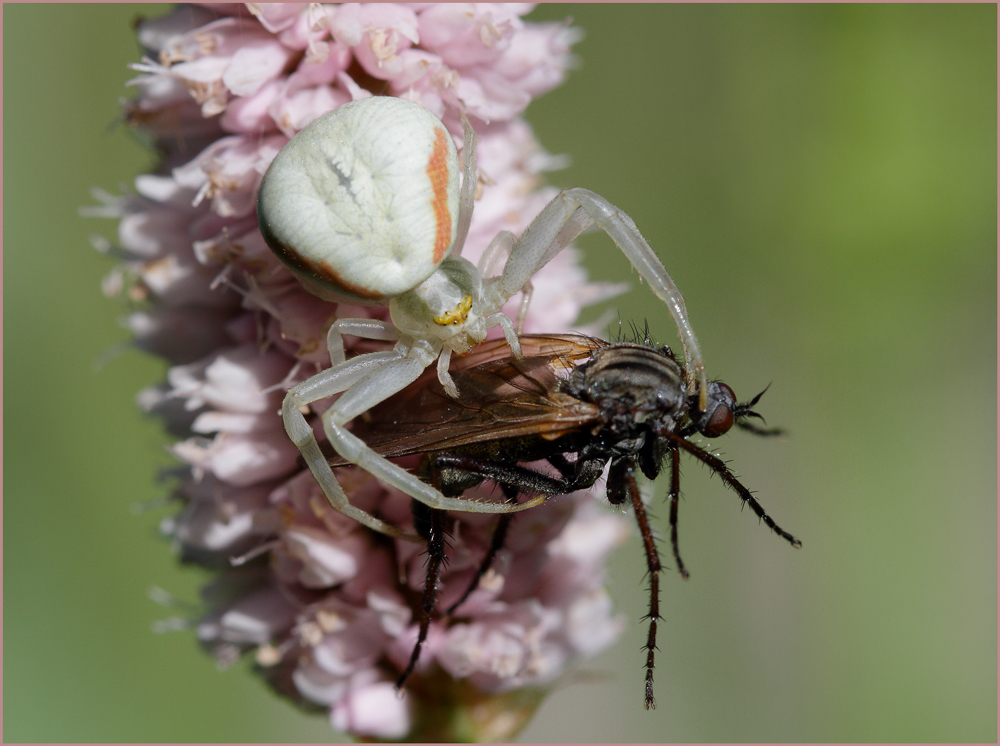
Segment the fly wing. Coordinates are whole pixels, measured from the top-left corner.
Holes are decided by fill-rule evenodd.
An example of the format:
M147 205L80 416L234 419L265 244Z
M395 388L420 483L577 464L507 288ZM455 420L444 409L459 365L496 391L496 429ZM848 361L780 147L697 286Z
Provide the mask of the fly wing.
M579 334L531 334L518 337L524 357L550 357L556 366L565 366L574 367L587 359L597 350L609 345L607 341ZM505 339L501 337L484 342L476 346L466 356L452 356L450 371L453 376L459 371L463 371L487 363L513 357ZM425 378L436 378L436 371L428 369Z
M574 367L589 358L605 341L579 335L525 335L520 338L524 358L513 358L505 340L494 340L478 346L470 355L455 360L450 371L459 391L459 399L453 399L445 393L434 370L430 370L408 388L355 419L351 430L381 456L394 457L417 453L452 449L471 444L534 435L553 438L593 422L599 413L597 407L558 391L558 381ZM343 461L335 458L330 464L337 465Z

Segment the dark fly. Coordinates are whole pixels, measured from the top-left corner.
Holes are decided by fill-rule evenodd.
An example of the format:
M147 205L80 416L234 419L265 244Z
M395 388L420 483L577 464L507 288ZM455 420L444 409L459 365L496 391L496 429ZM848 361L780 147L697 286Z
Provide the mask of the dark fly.
M487 480L498 484L509 501L523 494L561 495L592 486L607 469L607 496L612 505L632 504L644 546L650 579L645 696L646 709L655 707L652 685L659 605L660 558L636 480L637 472L654 481L665 468L670 474L669 494L671 545L680 575L688 577L678 547L679 453L685 451L709 467L769 528L797 548L801 542L778 526L720 458L691 441L694 436L719 437L736 425L762 436L778 433L746 421L761 416L752 410L763 393L741 405L730 387L722 382L708 383L708 407L699 411L698 397L685 394L685 370L669 348L649 344L613 343L579 335L522 335L523 359L512 358L505 340L483 343L467 357L456 361L450 371L461 395L456 400L446 395L433 372L356 420L353 432L386 458L426 453L418 474L446 495L457 496ZM420 633L409 664L399 680L400 687L416 665L434 610L437 584L445 554L445 514L415 503L415 527L428 541L428 571L423 600ZM470 587L446 613L451 615L475 587L501 547L512 514L501 515L491 545ZM551 470L544 471L531 463L547 462Z

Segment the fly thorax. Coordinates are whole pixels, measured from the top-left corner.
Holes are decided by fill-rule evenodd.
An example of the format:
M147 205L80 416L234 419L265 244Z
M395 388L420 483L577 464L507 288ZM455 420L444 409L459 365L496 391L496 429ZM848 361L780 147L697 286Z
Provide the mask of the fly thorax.
M644 346L620 344L598 350L588 363L575 369L565 384L565 392L601 407L605 428L610 430L617 438L640 438L651 430L672 429L687 409L682 370L675 360L658 350Z

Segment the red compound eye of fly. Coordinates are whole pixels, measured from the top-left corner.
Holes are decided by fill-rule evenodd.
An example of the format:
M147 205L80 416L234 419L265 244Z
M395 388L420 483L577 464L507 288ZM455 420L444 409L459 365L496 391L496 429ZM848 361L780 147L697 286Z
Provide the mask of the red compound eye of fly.
M735 422L735 417L733 411L736 401L735 393L727 384L720 382L714 382L709 385L709 406L698 422L698 431L706 437L718 437L729 431Z

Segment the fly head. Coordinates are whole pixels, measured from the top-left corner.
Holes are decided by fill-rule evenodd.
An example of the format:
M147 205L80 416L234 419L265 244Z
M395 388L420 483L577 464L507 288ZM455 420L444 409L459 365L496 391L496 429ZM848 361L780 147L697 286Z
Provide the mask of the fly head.
M738 407L735 394L728 385L720 381L709 382L708 391L708 404L703 412L698 412L696 400L692 402L691 411L695 413L693 423L698 432L707 437L712 438L722 435L729 431L735 422L736 418L735 411Z
M748 418L757 418L763 421L763 417L752 409L767 390L767 387L748 402L737 403L736 396L731 387L720 381L709 382L708 395L708 405L703 413L697 410L697 397L692 397L689 402L690 412L694 414L691 425L687 429L689 434L692 428L706 437L712 438L720 436L728 432L734 424L760 435L774 435L783 433L780 429L764 429L742 421Z

